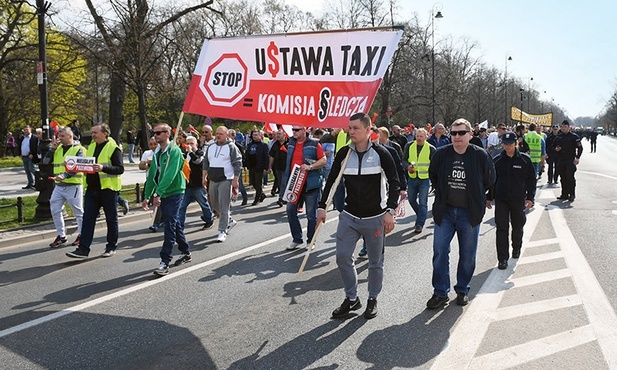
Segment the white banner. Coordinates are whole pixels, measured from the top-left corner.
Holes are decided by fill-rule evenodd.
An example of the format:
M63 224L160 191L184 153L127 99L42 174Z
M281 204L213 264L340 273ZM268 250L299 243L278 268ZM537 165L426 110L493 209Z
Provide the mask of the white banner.
M344 31L213 39L205 41L187 95L183 111L189 113L241 120L293 124L316 127L346 127L350 116L359 112L368 112L402 34L400 30L387 29Z

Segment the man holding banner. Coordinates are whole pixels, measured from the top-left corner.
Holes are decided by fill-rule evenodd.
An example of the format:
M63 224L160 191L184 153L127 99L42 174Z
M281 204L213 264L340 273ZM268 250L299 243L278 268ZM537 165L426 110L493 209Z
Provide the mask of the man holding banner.
M394 215L399 195L399 182L395 162L387 149L379 145L374 145L370 142L371 120L369 116L363 113L357 113L350 117L349 130L350 144L344 147L337 153L328 179L325 186L323 197L319 205L317 217L318 222L326 222L326 200L339 173L343 171L344 182L347 195L343 212L339 216L336 247L336 260L344 285L346 297L341 306L335 309L331 315L335 318L345 318L350 311L360 309L362 305L357 295L358 280L353 255L357 241L361 238L366 242L369 260L368 275L368 286L369 296L366 309L363 315L367 319L373 319L377 314L377 298L382 288L385 235L394 229ZM341 164L349 157L345 169Z
M323 183L322 168L327 164L327 159L320 143L316 140L307 137L306 129L299 125L292 125L293 136L288 142L285 172L281 184L288 184L281 192L285 191L282 199L287 202L287 216L293 240L286 249L295 250L303 244L302 228L298 216L298 204L304 204L308 221L307 234L307 244L311 241L315 232L317 216L317 207L320 199L321 189Z

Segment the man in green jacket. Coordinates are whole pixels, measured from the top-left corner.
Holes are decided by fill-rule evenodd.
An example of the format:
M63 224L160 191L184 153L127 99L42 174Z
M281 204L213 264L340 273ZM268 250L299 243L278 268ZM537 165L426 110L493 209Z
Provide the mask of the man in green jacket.
M150 198L153 198L153 207L160 207L164 222L164 241L160 254L161 262L158 268L153 271L156 275L167 275L169 271L169 265L172 259L172 251L174 243L178 242L178 247L182 254L175 262L176 267L192 261L190 246L186 240L182 226L179 221L179 211L186 186L186 182L182 171L184 163L184 158L180 149L175 145L171 144L170 139L172 132L171 127L166 124L157 124L154 130L154 137L159 145L153 157L147 176L145 187L145 198L142 204L142 208L147 211Z

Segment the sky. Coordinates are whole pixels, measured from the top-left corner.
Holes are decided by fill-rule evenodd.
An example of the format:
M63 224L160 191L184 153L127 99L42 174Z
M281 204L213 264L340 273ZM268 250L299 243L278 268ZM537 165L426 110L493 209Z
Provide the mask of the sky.
M507 56L513 59L507 63L508 75L530 83L532 88L540 92L540 100L552 101L566 111L570 119L583 116L596 117L602 113L608 100L617 89L617 27L615 21L617 14L617 0L520 0L516 1L496 0L443 0L438 2L419 0L398 0L402 10L398 15L398 19L411 19L416 13L422 24L429 25L432 7L440 8L444 18L435 20L436 44L440 38L452 37L454 41L466 39L479 45L476 54L486 65L505 70ZM286 0L287 3L319 15L323 5L322 0Z

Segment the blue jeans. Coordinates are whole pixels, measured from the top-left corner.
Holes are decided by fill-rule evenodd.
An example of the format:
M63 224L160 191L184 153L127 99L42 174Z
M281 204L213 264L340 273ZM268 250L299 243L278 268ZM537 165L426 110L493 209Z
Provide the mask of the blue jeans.
M24 169L26 173L28 184L26 185L34 187L35 183L35 167L33 162L32 159L27 156L22 156L22 160Z
M321 189L317 188L309 191L302 192L299 198L298 204L304 203L305 208L308 221L307 234L307 242L311 241L315 231L316 227L317 209L318 203L320 199ZM293 204L289 202L286 207L287 215L291 233L293 238L293 242L298 243L303 243L303 239L302 228L298 217L297 204Z
M161 260L167 264L171 263L172 257L172 250L175 243L177 242L180 251L185 254L190 253L190 248L186 240L182 226L179 222L178 215L181 204L182 204L183 194L176 194L165 198L161 198L161 202L160 207L162 215L164 219L164 239L162 248L160 254Z
M430 179L409 178L407 185L407 193L409 203L416 215L416 226L424 227L425 222L428 214L428 196L430 188Z
M79 249L89 254L95 228L96 221L100 208L103 207L107 228L107 237L106 251L115 250L117 247L118 236L119 230L118 223L117 202L118 192L109 189L99 190L95 190L87 189L84 198L84 210L80 240Z
M243 178L242 174L240 174L239 179L239 190L241 194L243 200L247 200L248 199L248 195L246 191L246 189L243 183Z
M476 255L480 225L472 226L469 219L469 210L465 208L458 208L448 206L445 212L441 225L435 225L434 233L433 252L433 271L432 282L434 289L434 294L445 298L450 290L450 281L449 260L450 244L456 231L459 244L459 259L457 269L457 283L454 288L455 292L468 294L469 290L469 284L474 273L476 260Z
M178 221L183 229L185 221L187 208L192 201L196 201L200 205L202 212L202 220L207 221L213 221L213 215L212 210L208 201L205 189L202 187L187 187L184 194L183 199L178 212Z
M133 155L135 147L135 144L131 143L129 145L128 155L128 159L130 163L134 163Z

